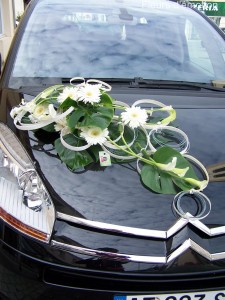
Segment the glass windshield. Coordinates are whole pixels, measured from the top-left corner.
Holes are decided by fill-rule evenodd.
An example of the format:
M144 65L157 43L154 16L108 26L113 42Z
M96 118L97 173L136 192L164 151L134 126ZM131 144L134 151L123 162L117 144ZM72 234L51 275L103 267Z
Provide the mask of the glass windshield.
M171 2L163 1L151 2L146 6L142 0L142 5L129 6L127 1L111 1L106 4L86 5L79 1L65 1L49 0L39 2L29 20L19 47L10 79L10 87L17 87L36 84L42 79L52 78L59 79L80 76L87 78L130 78L139 77L156 80L168 80L210 83L214 80L225 80L225 41L205 19L190 9Z

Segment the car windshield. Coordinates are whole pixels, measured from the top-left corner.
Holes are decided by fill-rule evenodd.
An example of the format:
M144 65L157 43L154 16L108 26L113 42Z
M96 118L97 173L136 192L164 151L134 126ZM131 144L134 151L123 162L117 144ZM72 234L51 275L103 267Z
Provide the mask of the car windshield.
M17 87L40 84L41 80L69 78L80 76L87 78L133 78L138 77L155 80L166 80L208 83L220 80L225 80L225 41L220 35L202 16L188 8L169 1L143 1L138 5L139 1L111 1L105 4L98 1L90 1L85 4L81 1L68 1L50 0L46 1L39 1L27 24L16 56L9 83L10 87Z

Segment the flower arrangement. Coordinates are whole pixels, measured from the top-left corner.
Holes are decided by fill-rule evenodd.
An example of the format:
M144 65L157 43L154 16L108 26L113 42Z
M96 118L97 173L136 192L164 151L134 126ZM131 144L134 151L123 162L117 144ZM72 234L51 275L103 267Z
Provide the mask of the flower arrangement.
M58 85L52 86L43 91L30 102L23 101L19 106L12 109L11 115L17 128L23 130L35 130L42 129L48 132L59 132L59 138L55 140L54 146L60 158L72 171L86 166L94 161L103 166L108 166L112 163L117 163L136 160L138 172L144 185L151 190L157 193L170 194L175 194L179 191L201 191L208 185L208 174L204 167L198 160L187 154L189 143L186 134L176 127L170 126L176 117L176 112L171 106L167 106L160 102L148 99L139 100L130 105L114 99L108 94L112 87L101 81L92 79L86 81L82 78L71 78L70 86ZM168 146L166 141L156 149L152 138L158 131L169 131L181 137L185 142L185 147L180 151ZM192 164L197 165L205 176L201 181L196 174ZM148 108L143 108L144 104Z

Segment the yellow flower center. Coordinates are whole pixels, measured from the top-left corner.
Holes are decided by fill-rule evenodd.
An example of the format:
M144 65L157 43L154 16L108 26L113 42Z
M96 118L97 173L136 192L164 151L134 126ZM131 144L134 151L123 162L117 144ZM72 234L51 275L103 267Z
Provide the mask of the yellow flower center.
M93 95L91 91L87 91L86 95L87 97L91 97Z
M43 106L39 106L39 108L38 106L35 112L37 114L42 114L44 112L45 108Z
M131 116L133 119L138 118L138 114L136 112L132 112Z
M91 135L94 136L98 136L100 132L99 130L95 129L91 131Z

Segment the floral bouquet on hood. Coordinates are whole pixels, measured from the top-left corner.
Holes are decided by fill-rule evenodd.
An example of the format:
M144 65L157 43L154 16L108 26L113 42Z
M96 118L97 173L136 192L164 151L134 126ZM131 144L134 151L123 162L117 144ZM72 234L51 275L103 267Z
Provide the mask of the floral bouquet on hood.
M59 85L52 86L43 91L30 102L23 101L19 106L12 109L11 113L15 126L21 130L44 130L48 133L53 132L59 132L59 137L55 141L54 146L60 158L72 171L85 167L91 163L98 162L103 166L108 166L112 164L137 160L137 171L141 177L143 184L154 192L168 194L176 194L179 190L186 191L201 191L208 185L208 174L203 165L195 158L187 154L189 146L188 138L184 132L169 124L176 119L176 112L171 106L167 106L160 102L149 99L138 100L131 105L114 99L109 94L111 87L106 83L98 80L92 79L86 81L82 78L72 78L69 86ZM171 137L182 141L183 145L180 151L169 145ZM202 181L198 178L192 164L198 166L204 175ZM156 142L156 136L161 135L160 142ZM102 160L102 155L107 158Z

